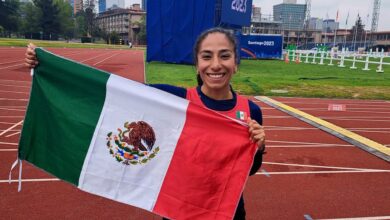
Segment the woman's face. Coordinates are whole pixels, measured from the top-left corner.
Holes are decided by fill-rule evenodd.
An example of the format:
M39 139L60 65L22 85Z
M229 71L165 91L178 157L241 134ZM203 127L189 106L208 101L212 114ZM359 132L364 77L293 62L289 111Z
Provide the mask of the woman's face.
M203 81L202 89L206 90L203 92L214 92L219 90L230 91L229 84L233 74L237 71L237 66L235 62L235 57L234 48L231 42L227 38L224 34L220 33L212 33L207 35L200 45L199 50L197 54L197 65L196 67L200 76Z

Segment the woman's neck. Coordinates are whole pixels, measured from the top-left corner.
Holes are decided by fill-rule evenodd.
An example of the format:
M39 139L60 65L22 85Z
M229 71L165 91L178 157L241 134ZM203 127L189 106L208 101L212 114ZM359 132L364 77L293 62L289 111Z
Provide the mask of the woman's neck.
M215 100L224 100L233 99L233 95L231 90L230 87L219 89L218 90L212 89L214 90L207 89L203 84L201 87L201 90L203 93L204 94L210 98L214 99Z

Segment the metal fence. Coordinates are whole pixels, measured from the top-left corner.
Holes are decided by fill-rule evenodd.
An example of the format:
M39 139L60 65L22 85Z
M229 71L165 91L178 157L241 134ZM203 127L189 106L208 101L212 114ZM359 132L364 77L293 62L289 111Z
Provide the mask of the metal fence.
M383 65L390 65L390 62L384 62L390 60L390 52L385 53L383 49L380 53L377 49L374 53L371 49L368 53L351 51L347 49L343 49L340 51L332 51L302 50L284 50L284 59L286 62L307 63L332 66L336 65L343 68L347 67L345 62L349 60L348 64L351 64L350 69L357 69L356 64L359 63L363 63L365 67L361 69L365 71L370 71L370 66L376 66L376 72L380 73L384 73Z

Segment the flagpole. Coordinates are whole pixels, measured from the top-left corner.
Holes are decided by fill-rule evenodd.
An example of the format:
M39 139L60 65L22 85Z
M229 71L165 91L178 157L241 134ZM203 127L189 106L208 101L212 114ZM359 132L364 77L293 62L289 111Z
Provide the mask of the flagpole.
M337 32L336 34L337 30L336 25L337 27L336 23L338 20L338 15L339 11L337 9L336 19L334 27L334 38L333 47L335 47L336 43L336 38Z
M349 14L349 10L348 12L345 25L345 31L344 35L345 33L344 38L344 46L343 47L345 48L347 40L347 29Z
M367 34L368 30L367 32L365 29L364 27L365 34L364 47L366 51L366 46ZM368 24L369 17L369 13L368 15L367 13L366 24Z

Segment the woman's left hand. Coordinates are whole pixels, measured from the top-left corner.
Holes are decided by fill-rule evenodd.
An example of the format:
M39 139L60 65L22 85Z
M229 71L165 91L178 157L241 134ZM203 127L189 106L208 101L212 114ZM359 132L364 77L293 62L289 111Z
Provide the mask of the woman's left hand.
M249 130L250 138L251 141L257 144L258 150L262 151L263 149L264 151L265 143L265 132L263 126L262 126L256 121L248 117L247 122L249 126Z

